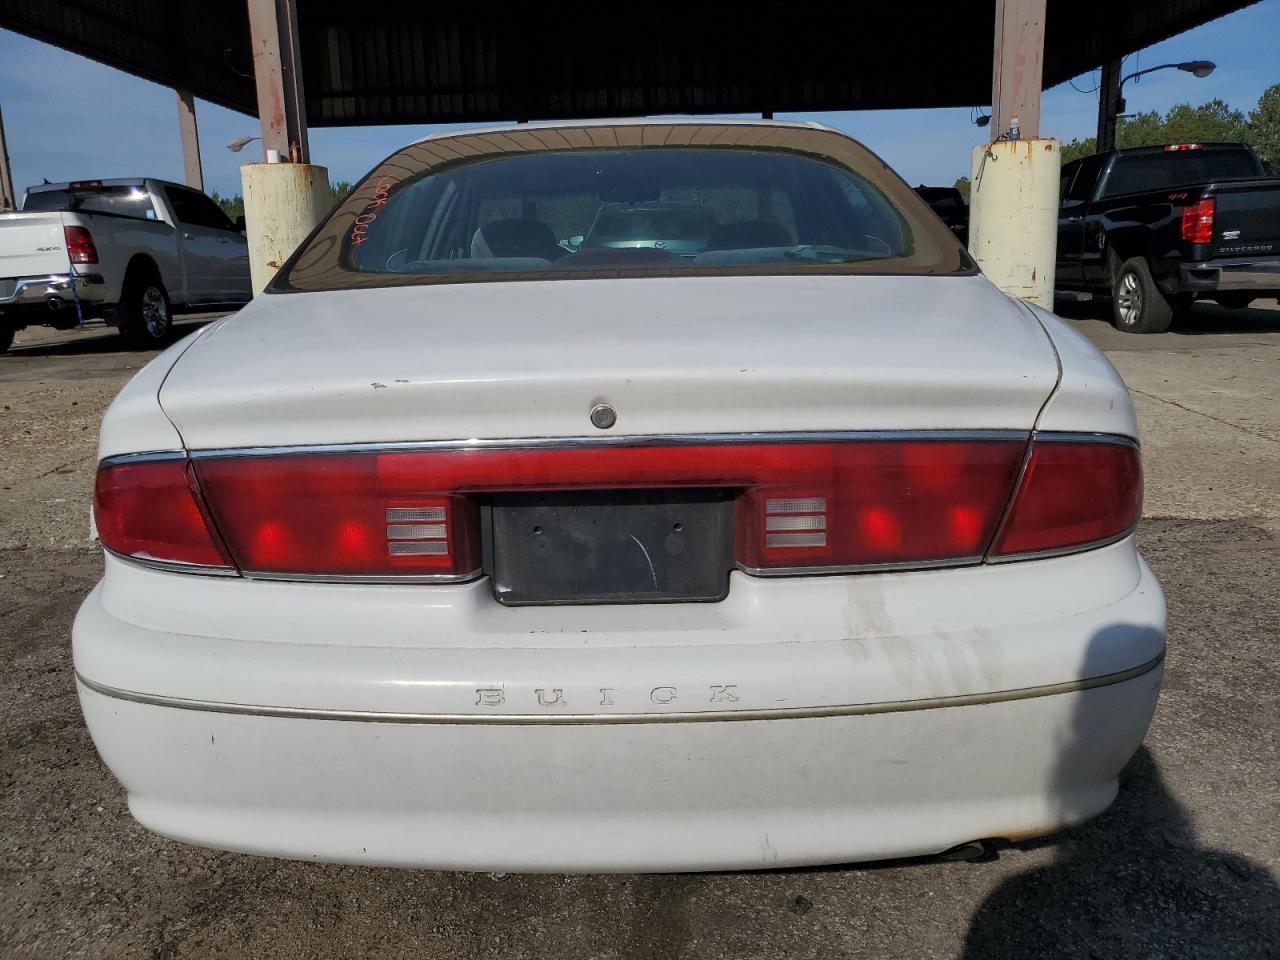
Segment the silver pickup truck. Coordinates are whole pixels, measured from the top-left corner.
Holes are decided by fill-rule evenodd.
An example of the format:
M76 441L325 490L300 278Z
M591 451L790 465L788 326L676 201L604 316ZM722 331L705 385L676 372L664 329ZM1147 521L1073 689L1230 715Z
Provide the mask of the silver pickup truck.
M189 187L153 179L118 179L45 184L27 190L21 213L0 214L0 353L9 347L16 331L34 323L66 329L92 318L103 318L138 346L159 345L169 334L173 313L216 305L244 303L252 297L244 223L233 223L213 200Z

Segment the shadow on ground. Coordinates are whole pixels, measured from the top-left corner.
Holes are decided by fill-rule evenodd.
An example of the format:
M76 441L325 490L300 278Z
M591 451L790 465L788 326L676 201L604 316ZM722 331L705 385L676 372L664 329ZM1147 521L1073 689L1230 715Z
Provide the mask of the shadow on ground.
M1168 333L1176 335L1193 336L1221 334L1255 334L1280 332L1280 310L1274 309L1276 300L1258 301L1272 308L1256 306L1242 309L1227 309L1211 301L1197 301L1191 310L1177 315ZM1109 299L1096 297L1087 301L1055 299L1054 312L1065 318L1073 320L1096 320L1112 324L1112 307Z
M1191 813L1175 798L1149 748L1141 746L1124 768L1119 796L1109 810L1095 820L1044 839L1013 845L1022 850L1051 847L1054 859L1003 880L973 913L965 941L963 960L1022 960L1026 958L1080 958L1084 960L1145 960L1164 956L1228 960L1280 956L1280 886L1271 870L1237 853L1201 843ZM1142 678L1082 693L1056 762L1060 820L1070 822L1089 814L1088 805L1071 791L1118 768L1146 730L1129 715L1141 696ZM1097 632L1085 656L1081 676L1103 675L1115 649L1154 649L1161 641L1153 627L1114 624ZM1181 686L1176 665L1162 703ZM1202 721L1213 694L1203 685ZM1204 773L1212 769L1213 757L1198 758ZM1195 739L1180 743L1184 751L1197 749ZM1174 633L1175 656L1181 639Z
M16 342L1 357L60 357L109 354L125 352L134 352L138 350L123 338L114 327L109 327L99 323L91 323L82 330L63 331L56 339L40 339L30 343ZM189 335L216 318L210 317L177 320L170 334L162 344L141 349L158 350Z

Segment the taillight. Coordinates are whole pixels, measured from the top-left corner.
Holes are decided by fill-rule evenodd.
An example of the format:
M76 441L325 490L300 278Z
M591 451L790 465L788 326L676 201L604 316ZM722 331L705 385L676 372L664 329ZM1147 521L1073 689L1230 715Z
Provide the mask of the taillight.
M1185 242L1200 244L1212 243L1213 237L1215 210L1215 199L1211 197L1204 198L1181 210L1181 236Z
M100 471L95 496L98 528L105 546L120 555L289 578L466 579L481 572L481 503L507 492L714 488L734 498L734 554L738 567L761 573L968 563L1084 548L1115 539L1133 527L1141 506L1141 474L1136 449L1124 442L1036 438L1029 453L1025 439L944 438L550 447L505 447L201 457L108 465Z
M238 566L247 573L275 575L392 577L397 576L460 577L476 573L480 567L479 513L475 501L453 494L445 483L403 469L405 454L341 454L212 459L197 460L197 472L215 522Z
M226 569L231 565L217 544L206 523L185 457L161 460L107 464L100 468L96 478L94 496L94 518L100 539L106 548L119 555L145 560Z
M1141 514L1142 476L1138 451L1128 443L1037 439L1006 521L991 556L1010 559L1017 555L1064 551L1113 540L1131 530Z
M510 491L635 488L720 488L735 492L737 562L750 570L980 559L986 549L1007 503L1026 444L1015 440L965 441L937 440L897 442L699 444L662 446L417 451L198 459L195 467L218 529L240 568L249 573L388 576L420 574L466 576L481 567L477 495Z
M737 557L743 567L760 570L815 567L852 567L974 560L983 556L1007 503L1026 444L1015 441L871 441L796 448L786 471L763 477L743 493L737 504Z
M64 237L70 262L74 264L93 264L98 262L98 253L90 231L83 226L69 225L64 227Z

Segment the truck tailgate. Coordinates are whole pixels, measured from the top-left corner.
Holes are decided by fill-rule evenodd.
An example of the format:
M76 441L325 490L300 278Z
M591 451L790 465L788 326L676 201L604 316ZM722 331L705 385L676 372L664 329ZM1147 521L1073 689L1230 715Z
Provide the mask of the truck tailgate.
M1218 182L1210 190L1215 200L1214 241L1213 256L1256 255L1280 254L1280 177L1233 182L1229 181Z
M62 213L57 212L0 214L0 283L7 279L69 273L70 268L63 227Z

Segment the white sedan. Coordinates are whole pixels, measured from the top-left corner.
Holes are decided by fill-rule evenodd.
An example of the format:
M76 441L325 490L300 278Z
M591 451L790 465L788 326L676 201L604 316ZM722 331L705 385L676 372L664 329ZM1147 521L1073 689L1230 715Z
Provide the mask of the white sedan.
M659 871L775 867L930 854L975 840L1040 835L1100 813L1116 795L1118 774L1143 739L1156 703L1165 648L1163 595L1134 546L1142 479L1134 415L1123 384L1105 359L1053 315L998 292L919 197L862 145L823 127L775 122L660 120L532 125L427 138L393 155L365 179L250 306L164 352L123 390L103 422L94 511L107 569L74 624L79 698L94 741L145 827L182 841L243 852L340 862L501 871ZM706 238L674 249L577 245L603 206L702 205Z

